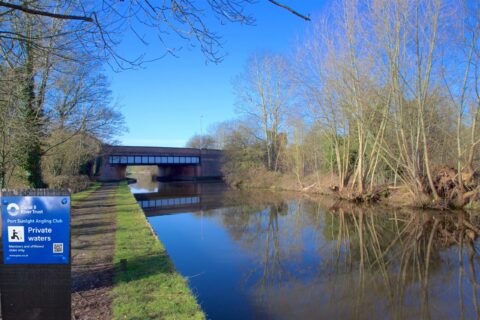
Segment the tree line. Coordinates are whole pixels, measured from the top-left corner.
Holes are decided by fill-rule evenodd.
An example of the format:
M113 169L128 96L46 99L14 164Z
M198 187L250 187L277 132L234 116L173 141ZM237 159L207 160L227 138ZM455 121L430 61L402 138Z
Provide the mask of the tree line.
M108 81L104 74L101 60L92 58L83 41L79 41L88 31L74 28L69 20L56 19L28 13L21 10L3 10L0 19L0 82L0 125L1 129L0 160L0 187L26 187L37 188L57 185L62 178L89 172L87 167L98 151L101 143L112 138L123 127L123 118L112 99Z
M168 55L178 55L179 49L171 45L174 39L182 39L191 46L198 46L208 61L219 62L223 59L221 36L215 32L216 25L207 23L208 18L221 26L226 22L253 24L254 18L245 11L256 1L244 0L210 1L200 4L189 1L175 0L157 3L152 1L78 0L53 1L49 0L21 0L17 1L0 1L0 187L58 187L75 181L72 177L89 172L102 143L113 142L118 134L125 130L124 121L117 104L113 101L105 71L105 67L118 71L138 67ZM163 44L164 50L148 57L143 49L132 48L125 53L118 49L126 33L132 35L142 47L154 41ZM306 20L310 18L279 2L268 0L272 4Z
M238 99L237 108L241 115L238 119L216 125L210 133L211 147L224 148L227 152L225 167L226 179L235 184L247 183L247 177L265 173L264 180L272 176L291 176L298 188L318 188L327 181L330 189L344 197L360 201L377 199L381 194L400 188L410 198L422 204L456 205L463 206L479 198L480 131L478 125L480 114L480 4L474 1L421 0L389 0L347 1L337 0L308 30L306 38L288 56L266 53L256 53L250 58L244 72L234 81Z

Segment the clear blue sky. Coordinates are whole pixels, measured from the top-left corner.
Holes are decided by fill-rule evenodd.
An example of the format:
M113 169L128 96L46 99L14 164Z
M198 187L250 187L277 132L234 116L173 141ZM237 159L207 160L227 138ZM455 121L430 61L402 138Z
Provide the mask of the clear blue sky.
M251 11L256 20L256 26L245 26L234 24L215 28L225 43L223 50L227 57L219 64L205 63L205 58L198 48L188 48L179 38L169 42L171 46L183 46L178 58L169 56L157 61L149 63L139 70L130 70L117 73L109 71L114 99L120 103L129 131L119 138L120 143L127 145L163 146L182 147L191 136L200 132L201 117L204 134L209 125L235 117L235 98L232 81L244 68L249 55L257 51L265 51L279 53L288 53L294 48L296 43L304 36L309 24L314 23L314 18L324 7L324 0L313 0L299 1L287 0L283 2L303 13L310 14L312 18L311 22L304 21L264 0L260 0L258 4L253 6ZM154 56L156 52L161 52L161 45L153 43L143 49L136 39L127 36L120 47L120 51L128 51L131 47L144 51L150 56Z

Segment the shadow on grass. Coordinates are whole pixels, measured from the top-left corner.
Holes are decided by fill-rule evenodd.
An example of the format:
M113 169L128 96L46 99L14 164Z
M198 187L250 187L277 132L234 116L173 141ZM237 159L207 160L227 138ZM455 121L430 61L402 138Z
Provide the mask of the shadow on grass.
M175 271L173 266L170 261L170 259L166 253L161 253L157 255L138 257L126 260L126 263L118 262L114 265L115 274L114 283L125 283L138 280L160 274L173 274Z

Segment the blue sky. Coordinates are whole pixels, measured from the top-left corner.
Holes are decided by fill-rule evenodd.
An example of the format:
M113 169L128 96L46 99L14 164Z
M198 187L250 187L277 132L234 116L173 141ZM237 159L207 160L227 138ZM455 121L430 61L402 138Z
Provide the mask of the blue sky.
M223 51L226 56L221 64L205 63L205 58L198 48L188 48L179 38L174 38L168 43L173 47L183 46L177 57L169 56L147 64L141 69L118 72L108 71L114 99L122 106L121 110L125 117L129 131L119 138L120 144L129 145L161 146L182 147L191 136L200 132L200 124L205 132L209 125L235 117L235 97L232 81L244 68L249 55L258 51L263 51L288 54L303 37L309 25L315 22L313 18L324 8L324 0L284 1L284 3L312 16L312 22L306 22L285 11L270 4L265 0L261 0L251 8L252 15L256 18L256 26L245 26L234 24L215 28L225 43ZM126 37L118 50L127 52L130 48L145 51L150 57L163 50L158 43L152 43L144 48L132 37Z

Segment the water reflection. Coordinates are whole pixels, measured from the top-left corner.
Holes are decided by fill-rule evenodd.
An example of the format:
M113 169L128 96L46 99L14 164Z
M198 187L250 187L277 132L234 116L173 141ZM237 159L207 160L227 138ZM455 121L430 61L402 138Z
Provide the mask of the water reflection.
M130 185L132 192L137 193L135 194L158 192L158 183L155 178L159 167L151 166L129 166L127 169L127 177L136 180L136 183Z
M255 191L249 192L218 191L208 193L217 187L188 187L188 195L196 192L202 203L217 203L215 208L198 210L198 203L182 209L184 214L150 217L149 221L165 245L178 270L189 279L189 283L210 319L237 319L260 318L282 319L303 318L307 319L330 318L363 319L379 318L398 319L468 319L479 318L477 269L479 265L479 258L476 252L479 243L475 239L480 223L478 216L461 212L443 214L430 212L335 203L328 199L311 200L299 198L293 195ZM156 197L172 197L172 193L160 194ZM186 196L178 191L177 197Z

